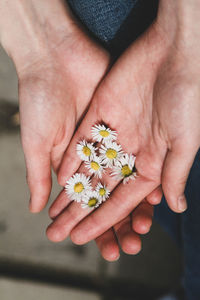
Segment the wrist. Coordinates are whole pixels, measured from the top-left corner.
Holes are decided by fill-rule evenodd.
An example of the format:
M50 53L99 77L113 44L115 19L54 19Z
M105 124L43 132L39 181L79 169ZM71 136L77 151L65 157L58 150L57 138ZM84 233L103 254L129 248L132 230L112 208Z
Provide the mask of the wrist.
M8 54L13 60L17 68L27 64L35 63L38 58L42 59L49 56L49 52L58 45L67 37L73 34L77 31L77 27L73 19L67 6L65 6L63 0L48 1L50 0L17 0L13 2L12 0L1 0L0 7L0 41Z
M200 30L199 32L200 24L200 0L190 0L192 1L184 0L160 0L157 22L158 25L162 30L166 37L171 43L175 43L177 47L187 51L193 51L199 52L200 44Z

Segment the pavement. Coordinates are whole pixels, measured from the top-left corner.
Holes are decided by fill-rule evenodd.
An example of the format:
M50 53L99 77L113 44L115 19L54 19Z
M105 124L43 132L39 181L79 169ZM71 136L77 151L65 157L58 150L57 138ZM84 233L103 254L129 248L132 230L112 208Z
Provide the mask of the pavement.
M28 210L29 193L25 178L25 167L23 153L20 141L20 133L17 124L18 117L16 113L18 109L17 98L17 77L13 64L1 47L0 50L0 192L0 300L27 300L38 299L45 300L58 299L82 300L111 299L126 299L127 290L133 296L134 291L143 294L151 290L162 291L175 287L181 271L181 256L175 245L163 230L154 222L151 233L143 237L143 248L140 254L135 256L130 256L123 254L117 262L111 263L105 262L101 257L93 241L85 246L76 246L68 239L61 243L55 244L48 241L45 235L45 230L50 221L48 214L48 206L42 213L35 215L30 214ZM60 189L54 177L54 183L49 205L54 200ZM128 299L143 299L142 296L134 297ZM120 290L123 292L120 297Z
M100 300L100 296L94 293L84 292L81 290L76 290L68 288L69 289L58 287L56 287L39 283L36 284L25 281L14 280L12 279L2 278L0 281L0 285L1 299L3 300L19 299L36 300L34 299L63 300L69 299L80 300Z

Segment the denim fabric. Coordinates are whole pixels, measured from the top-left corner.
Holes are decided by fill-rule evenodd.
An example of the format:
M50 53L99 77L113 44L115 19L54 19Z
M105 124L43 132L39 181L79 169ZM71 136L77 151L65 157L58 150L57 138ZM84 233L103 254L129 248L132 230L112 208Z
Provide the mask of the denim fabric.
M177 300L177 299L174 295L170 294L170 295L165 296L157 300Z
M110 51L112 55L118 55L146 29L152 22L156 15L158 0L68 0L73 11L87 27L89 31L95 35ZM185 264L184 281L184 285L188 300L200 300L200 240L199 236L200 228L200 151L199 151L192 167L185 191L188 203L188 210L182 215L176 214L170 211L166 204L164 198L160 205L156 207L155 215L171 236L177 241L183 252Z
M149 26L156 15L158 0L66 0L71 7L74 13L86 27L93 36L106 47L113 57L117 57L126 49L128 45L142 33ZM141 22L141 17L144 20Z
M107 42L114 37L117 31L122 23L126 18L135 4L139 0L103 0L105 1L99 0L95 0L97 1L91 0L82 1L76 0L69 0L70 5L71 5L78 15L79 17L91 31L103 41Z
M191 300L199 300L200 298L200 228L200 149L197 154L190 172L185 191L186 199L187 197L188 209L182 214L177 214L172 212L168 207L163 196L162 203L155 208L155 217L157 220L173 238L181 249L183 254L184 264L184 269L183 284L186 291L186 299Z
M200 299L200 150L197 155L194 163L191 170L189 178L187 184L185 192L188 203L188 210L182 215L181 220L181 235L182 239L185 265L185 270L184 283L188 295L188 299L197 300L195 299Z

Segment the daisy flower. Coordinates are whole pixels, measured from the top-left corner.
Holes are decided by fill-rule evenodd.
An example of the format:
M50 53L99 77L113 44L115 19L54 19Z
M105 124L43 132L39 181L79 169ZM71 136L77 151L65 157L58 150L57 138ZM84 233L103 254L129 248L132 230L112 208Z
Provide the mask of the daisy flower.
M80 141L77 145L77 153L79 156L83 161L87 161L89 160L91 156L95 155L95 151L96 149L93 145L93 143L88 143L87 141L83 140L84 141Z
M116 131L113 131L109 128L99 124L100 125L94 125L92 128L92 136L95 141L102 142L111 141L116 140L117 136L117 135Z
M136 171L134 166L136 157L132 154L131 155L125 154L120 159L117 164L113 169L113 171L111 175L116 177L117 179L122 180L123 178L123 182L124 184L126 183L131 179L135 179L136 175Z
M76 173L66 182L65 189L66 192L70 198L70 199L75 201L80 202L82 198L87 192L91 190L91 186L90 177L87 177L83 174Z
M98 193L95 191L89 191L84 197L82 201L81 206L84 208L97 208L102 202L101 198L100 198Z
M104 145L101 145L100 150L99 148L100 156L101 160L102 158L102 162L105 166L106 167L110 167L112 168L120 158L123 154L122 147L115 142L108 142Z
M96 189L95 189L98 194L103 202L106 201L106 200L109 196L110 192L107 188L105 184L103 184L100 182L99 182L96 187Z
M90 160L85 162L86 167L88 168L90 173L95 175L96 176L100 178L102 177L102 173L104 172L104 167L102 166L102 162L101 158L97 156L93 156Z

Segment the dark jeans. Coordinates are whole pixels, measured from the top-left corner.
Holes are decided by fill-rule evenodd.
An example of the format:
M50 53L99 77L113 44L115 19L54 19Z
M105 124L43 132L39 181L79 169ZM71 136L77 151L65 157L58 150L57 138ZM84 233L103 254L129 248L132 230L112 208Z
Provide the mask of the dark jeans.
M85 25L92 35L98 39L110 52L113 57L119 56L128 46L132 42L148 27L156 16L158 1L154 0L68 0L69 3L75 13ZM188 210L184 213L180 215L174 213L169 210L164 199L160 205L156 207L156 211L155 216L169 233L177 242L182 249L185 264L184 267L184 280L183 282L187 297L187 299L192 300L200 299L200 237L199 239L200 230L200 151L199 151L192 167L185 191L188 203Z

